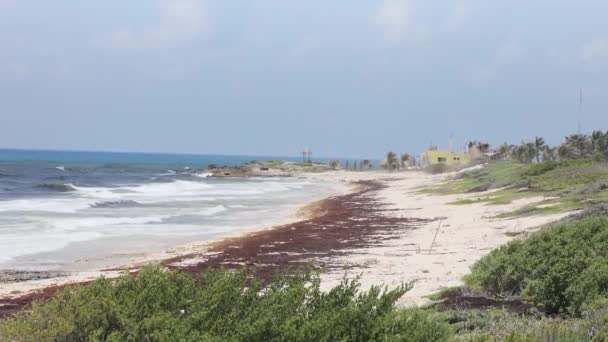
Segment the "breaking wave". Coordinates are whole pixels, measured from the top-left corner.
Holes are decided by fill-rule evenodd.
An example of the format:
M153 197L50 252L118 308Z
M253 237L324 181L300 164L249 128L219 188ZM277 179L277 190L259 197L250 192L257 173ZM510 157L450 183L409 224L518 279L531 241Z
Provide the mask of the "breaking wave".
M128 208L139 207L143 205L138 202L133 200L118 200L116 201L108 201L98 202L91 205L89 206L92 208Z
M213 175L209 172L205 173L193 173L192 175L196 177L203 178L207 178Z
M40 184L35 187L45 189L50 191L65 192L77 191L76 187L73 187L75 186L71 184L51 183L47 183L43 184Z

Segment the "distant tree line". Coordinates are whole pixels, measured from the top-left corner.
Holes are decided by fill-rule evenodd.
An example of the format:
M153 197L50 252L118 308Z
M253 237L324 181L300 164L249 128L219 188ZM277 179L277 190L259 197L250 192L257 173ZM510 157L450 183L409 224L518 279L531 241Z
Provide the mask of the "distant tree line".
M474 140L470 141L465 145L469 151L478 151L482 159L491 155L493 159L512 160L516 160L525 163L539 163L543 161L556 160L589 159L596 161L608 161L608 132L598 130L589 135L585 134L573 134L566 136L563 142L557 146L549 146L545 141L543 137L537 136L531 141L523 141L519 144L507 144L506 142L495 149L492 149L490 143ZM385 156L380 166L386 170L392 171L416 166L416 159L408 153L403 153L398 156L395 152L390 151Z
M381 162L380 167L387 170L393 170L404 169L415 165L415 159L409 153L403 153L398 156L397 154L391 151L387 153L383 161ZM361 161L354 160L352 164L347 160L343 163L338 160L329 161L329 166L333 169L341 169L357 171L370 170L374 168L373 164L370 160L366 159Z
M566 137L560 145L556 146L551 146L547 145L542 137L537 137L532 141L527 142L523 141L518 145L510 145L506 143L502 144L496 151L500 159L510 159L517 160L523 163L539 162L549 160L591 159L595 161L608 161L608 131L604 132L598 130L589 135L585 134L572 134Z
M386 155L384 159L381 164L381 168L391 171L391 170L406 169L410 167L415 166L415 158L407 153L402 153L398 156L395 152L390 151Z
M360 161L356 160L351 164L348 160L344 162L342 167L342 162L339 160L331 160L328 164L333 170L342 169L356 171L372 170L373 166L371 161L367 159L364 160Z

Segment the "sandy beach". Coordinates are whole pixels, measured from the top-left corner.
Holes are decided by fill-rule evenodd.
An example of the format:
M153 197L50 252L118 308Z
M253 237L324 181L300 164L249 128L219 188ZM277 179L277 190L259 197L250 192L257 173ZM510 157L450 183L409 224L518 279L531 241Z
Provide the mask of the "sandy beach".
M376 171L364 172L337 171L303 175L312 180L329 180L351 184L352 192L340 193L320 201L316 201L297 211L273 227L261 227L211 241L198 241L168 249L157 254L131 258L129 263L103 270L95 269L72 273L64 277L12 282L0 284L0 314L13 312L34 299L47 297L65 285L87 282L100 276L114 277L127 270L136 270L139 266L151 262L161 262L169 267L197 273L212 267L234 269L253 264L261 278L269 278L276 270L313 263L322 269L322 285L326 288L333 286L342 279L345 273L352 277L360 274L363 287L382 284L392 287L404 282L414 282L413 289L400 299L400 304L406 306L423 305L430 300L426 297L444 287L459 285L473 263L494 248L528 231L567 215L560 214L511 219L495 219L496 215L543 199L539 197L522 199L505 205L486 205L482 204L454 205L449 203L456 200L486 196L489 192L464 195L436 195L420 193L420 188L442 182L453 174L432 175L417 171L388 173Z

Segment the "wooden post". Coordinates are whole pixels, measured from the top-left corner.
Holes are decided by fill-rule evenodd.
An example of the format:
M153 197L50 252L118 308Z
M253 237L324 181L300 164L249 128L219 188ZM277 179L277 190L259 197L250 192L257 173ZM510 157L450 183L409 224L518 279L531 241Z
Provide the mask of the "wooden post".
M441 226L442 222L442 220L440 220L433 239L429 249L429 254L431 254L435 241Z

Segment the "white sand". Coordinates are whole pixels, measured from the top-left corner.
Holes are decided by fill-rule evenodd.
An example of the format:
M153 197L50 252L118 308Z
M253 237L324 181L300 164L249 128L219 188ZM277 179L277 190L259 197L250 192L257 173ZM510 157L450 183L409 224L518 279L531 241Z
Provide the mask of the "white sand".
M403 282L416 281L414 287L399 302L404 305L421 305L429 301L425 297L444 287L459 285L473 263L494 248L512 239L505 234L532 230L540 225L562 218L567 214L536 216L517 219L492 219L497 213L514 210L530 203L541 201L543 198L525 198L506 205L495 205L489 206L479 203L464 205L451 205L447 203L460 199L483 197L488 193L478 193L470 195L452 195L442 196L416 193L420 187L431 185L443 180L446 176L429 175L418 171L388 173L384 172L353 172L337 171L318 174L308 174L303 176L313 179L328 179L347 182L359 180L391 180L386 182L389 187L378 192L378 199L391 205L397 211L389 211L387 215L430 219L444 217L431 252L429 249L436 233L439 221L434 221L416 228L403 230L398 239L388 240L384 246L364 249L339 259L339 263L354 266L348 271L351 276L360 274L363 287L384 284L393 287ZM64 278L29 281L9 284L0 284L0 297L14 297L52 285L60 285L90 280L100 276L115 277L120 273L92 270L76 273ZM207 251L209 240L172 248L154 255L131 260L130 266L156 261L176 256ZM343 272L335 271L322 275L323 286L327 288L338 283L343 276ZM293 215L282 223L294 222L298 218Z
M395 178L388 183L389 187L379 192L377 196L382 201L391 204L390 208L398 210L386 213L390 215L430 219L443 217L438 233L439 219L412 230L404 230L398 239L387 240L384 246L361 250L342 258L341 262L353 266L348 273L352 276L360 274L363 288L373 285L383 284L394 287L403 282L415 281L414 286L400 301L403 306L423 305L429 301L426 297L445 287L461 285L463 276L468 273L473 263L496 247L513 239L513 233L520 233L530 231L542 225L562 218L569 214L558 214L511 219L493 219L499 213L515 210L531 203L543 201L542 197L520 199L505 205L487 205L480 203L461 205L447 204L460 199L473 199L486 196L493 191L463 195L432 195L419 193L420 187L435 184L449 176L431 175L420 172L415 171L383 175L382 178ZM337 271L322 275L323 284L326 288L336 285L345 274ZM372 175L360 175L353 173L343 177L352 180L359 178L367 179ZM430 251L431 244L436 233L436 239Z

